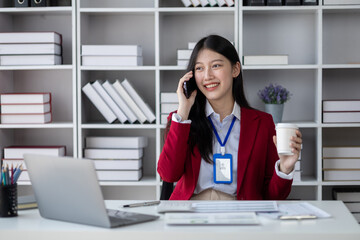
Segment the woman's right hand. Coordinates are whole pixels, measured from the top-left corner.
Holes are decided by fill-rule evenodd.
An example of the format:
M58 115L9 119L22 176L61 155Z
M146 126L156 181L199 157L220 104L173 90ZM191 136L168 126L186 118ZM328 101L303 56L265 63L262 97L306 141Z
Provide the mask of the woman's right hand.
M196 93L197 95L197 90L194 90L191 94L191 96L187 99L184 93L183 86L185 81L189 81L193 76L193 72L192 71L188 71L179 81L179 82L177 90L177 94L179 102L179 107L177 113L177 114L181 116L182 120L187 120L190 110L193 105L195 101Z

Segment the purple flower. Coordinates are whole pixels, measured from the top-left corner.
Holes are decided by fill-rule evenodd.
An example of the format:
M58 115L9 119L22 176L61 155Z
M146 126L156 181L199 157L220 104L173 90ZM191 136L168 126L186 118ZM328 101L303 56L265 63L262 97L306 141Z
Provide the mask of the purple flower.
M278 85L270 83L270 84L263 89L261 90L259 90L258 95L263 102L265 103L278 104L282 104L289 100L291 95L289 91L285 88L280 85Z

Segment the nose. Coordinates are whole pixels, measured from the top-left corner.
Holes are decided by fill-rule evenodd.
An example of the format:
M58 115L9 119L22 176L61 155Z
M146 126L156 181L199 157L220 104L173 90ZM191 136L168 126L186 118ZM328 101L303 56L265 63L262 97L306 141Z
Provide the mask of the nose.
M210 68L205 68L204 75L204 79L207 80L211 80L213 77L212 69Z

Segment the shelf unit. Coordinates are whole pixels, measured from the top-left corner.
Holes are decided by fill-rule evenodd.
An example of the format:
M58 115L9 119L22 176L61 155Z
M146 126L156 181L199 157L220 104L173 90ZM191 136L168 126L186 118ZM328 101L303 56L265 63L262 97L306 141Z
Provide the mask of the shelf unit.
M303 133L302 170L302 182L294 182L289 199L318 200L331 198L331 189L335 186L347 186L360 185L359 181L343 182L323 182L322 177L322 145L359 145L360 124L322 124L322 99L360 99L360 24L360 6L300 6L254 7L243 6L241 1L235 1L235 7L184 8L180 0L128 0L124 1L108 0L72 0L72 6L31 9L0 8L0 31L55 30L65 35L64 58L65 65L48 67L0 66L0 88L2 92L41 89L54 92L54 123L45 125L0 125L1 146L31 143L33 138L40 143L48 140L57 144L66 143L71 156L82 157L86 136L102 135L109 136L132 136L143 135L148 137L149 144L144 153L144 176L139 182L100 182L106 199L159 199L162 182L156 172L157 163L163 144L164 125L160 124L160 92L176 91L178 80L184 73L185 67L176 65L176 49L187 49L187 43L196 41L209 34L220 34L233 42L240 55L271 54L289 54L289 66L243 66L245 90L250 104L261 111L264 107L256 93L270 82L283 85L293 93L291 100L285 104L283 121L297 123ZM112 81L125 78L129 80L156 114L156 122L149 124L107 124L98 111L81 91L82 86L91 81L99 79ZM137 44L143 47L144 66L129 67L81 66L81 44ZM340 78L342 87L337 86Z

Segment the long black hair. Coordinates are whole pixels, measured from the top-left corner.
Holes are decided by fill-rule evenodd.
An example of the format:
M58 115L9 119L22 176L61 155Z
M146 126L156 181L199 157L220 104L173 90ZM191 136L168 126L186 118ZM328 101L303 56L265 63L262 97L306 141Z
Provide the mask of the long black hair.
M198 90L197 93L194 104L191 109L188 118L192 121L189 138L189 144L192 152L195 146L197 146L202 157L206 162L211 163L210 155L214 152L212 148L213 144L213 132L212 127L205 114L206 98L202 92ZM197 42L191 55L189 63L187 68L187 72L192 71L195 76L194 69L199 52L204 49L208 49L216 52L227 58L233 66L238 62L241 63L237 52L234 46L226 39L217 35L210 35ZM242 73L241 68L239 75L233 79L232 93L235 101L240 107L251 108L245 96L244 91ZM167 133L170 127L171 121L169 121L166 128L165 134Z

